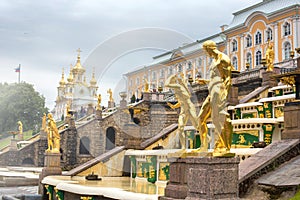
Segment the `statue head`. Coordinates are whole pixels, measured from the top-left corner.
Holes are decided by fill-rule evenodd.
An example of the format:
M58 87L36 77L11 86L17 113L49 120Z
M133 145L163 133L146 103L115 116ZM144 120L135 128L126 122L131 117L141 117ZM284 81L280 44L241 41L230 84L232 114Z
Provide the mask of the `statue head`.
M211 40L208 40L204 42L202 46L205 51L206 49L206 51L210 56L211 54L215 49L216 51L216 47L217 47L215 42Z

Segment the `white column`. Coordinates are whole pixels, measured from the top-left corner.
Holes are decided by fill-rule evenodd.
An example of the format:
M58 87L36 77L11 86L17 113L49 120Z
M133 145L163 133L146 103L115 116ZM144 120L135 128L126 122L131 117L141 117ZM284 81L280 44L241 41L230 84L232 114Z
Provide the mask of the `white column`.
M299 47L299 18L298 16L294 16L292 20L293 25L293 29L292 34L294 37L293 36L293 41L292 50L295 50L293 49Z
M244 67L245 67L244 62L244 36L242 33L240 36L240 63L239 61L240 65L240 71L244 71L245 70Z
M278 38L279 40L278 35L278 23L274 23L273 25L274 29L273 28L274 36L273 40L274 44L274 46L273 50L274 48L274 52L275 58L274 63L278 63L278 49L279 51L278 46L278 42L279 42Z

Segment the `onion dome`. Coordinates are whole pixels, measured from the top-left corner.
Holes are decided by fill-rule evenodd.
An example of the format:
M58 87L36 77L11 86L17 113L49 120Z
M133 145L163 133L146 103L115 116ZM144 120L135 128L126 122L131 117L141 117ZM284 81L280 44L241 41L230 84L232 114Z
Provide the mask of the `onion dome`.
M70 72L68 77L67 80L69 83L73 82L73 74L72 69L73 71L72 63L70 66Z
M64 76L64 69L62 69L62 76L60 82L59 80L59 84L60 86L64 86L66 82L65 83Z
M90 85L92 86L96 86L97 82L97 80L95 78L95 73L93 69L92 77L90 81Z
M80 59L80 51L81 53L80 47L77 51L78 53L76 65L74 66L73 71L72 69L73 74L77 74L75 73L81 74L85 72L85 69L82 67Z

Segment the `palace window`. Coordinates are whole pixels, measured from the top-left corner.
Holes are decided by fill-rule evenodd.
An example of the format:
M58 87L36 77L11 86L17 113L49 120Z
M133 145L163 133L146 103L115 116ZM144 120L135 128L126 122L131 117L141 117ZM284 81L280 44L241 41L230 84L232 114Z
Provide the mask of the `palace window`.
M287 21L283 26L283 31L284 31L283 35L286 36L291 34L290 29L290 25Z
M234 40L232 42L232 52L238 51L237 50L237 42L238 41Z
M257 32L255 36L255 44L257 45L262 43L262 34L259 32Z
M252 45L252 39L251 35L247 35L246 40L246 47L251 47Z
M164 69L161 69L160 72L160 78L163 78L164 76Z
M273 38L272 29L270 28L268 28L266 32L266 39L267 41L271 41Z
M202 58L199 58L198 62L199 68L202 64Z
M182 72L183 71L182 66L180 63L178 67L178 72Z
M248 62L251 69L252 63L252 57L251 53L247 53L246 60L247 60L247 64Z
M139 78L136 78L136 84L139 85L140 83L140 82Z
M238 64L237 59L238 58L234 57L232 59L232 64L236 71L238 68Z
M256 63L255 61L256 66L259 66L260 65L262 56L261 51L257 51L255 56L256 58Z
M289 42L285 42L284 45L284 59L287 60L290 58L291 44Z
M191 70L192 68L192 63L190 62L188 62L188 65L187 70Z
M152 73L152 80L156 80L156 72L154 70Z
M173 73L173 67L171 65L168 70L168 75L172 75Z

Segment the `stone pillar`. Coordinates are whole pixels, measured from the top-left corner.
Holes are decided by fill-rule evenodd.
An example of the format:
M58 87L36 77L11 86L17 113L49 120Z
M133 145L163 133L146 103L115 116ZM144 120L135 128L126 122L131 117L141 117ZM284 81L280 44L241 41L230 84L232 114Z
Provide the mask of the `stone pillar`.
M229 105L232 105L233 106L238 104L239 103L238 94L238 87L234 86L231 86L229 93L228 99Z
M187 182L188 168L188 164L187 164L185 159L179 158L170 158L169 157L168 162L170 162L170 177L169 182L166 187L165 190L165 196L159 198L159 200L169 200L184 199L187 197L188 189Z
M296 102L290 102L285 104L284 109L284 130L281 136L282 139L300 139L300 131L299 133L300 127L300 102L298 101L294 101Z
M9 150L12 151L17 151L18 150L17 143L19 140L14 138L13 139L12 137L10 146Z
M232 158L203 157L194 157L192 158L187 158L185 162L189 165L188 176L188 192L187 196L184 200L191 200L214 199L233 200L238 199L239 186L238 183L238 172L239 158L232 157Z
M48 147L47 134L44 130L41 129L40 134L40 138L38 146L39 146L38 149L39 149L38 154L38 166L40 167L44 166L44 155L45 155L44 153Z
M239 158L232 157L232 158L203 157L188 157L186 158L177 158L174 162L170 163L170 180L165 190L165 196L160 198L160 200L177 200L179 199L192 200L217 199L230 200L238 199L238 193L239 189L238 184L238 170Z
M263 72L262 73L262 86L266 86L267 85L271 87L277 86L277 82L275 78L271 77L276 74L275 72L271 71L265 71Z
M101 120L102 118L102 110L100 109L96 109L96 118L97 120Z
M108 101L108 108L112 108L115 107L115 102L112 101Z
M143 95L143 100L146 101L150 101L151 99L151 93L147 92L144 92Z
M59 153L46 152L45 154L44 167L42 170L41 174L39 176L39 194L42 194L42 196L46 196L47 195L43 184L42 185L42 181L46 176L55 175L61 175L62 173L62 171L60 165L60 160L61 154Z

